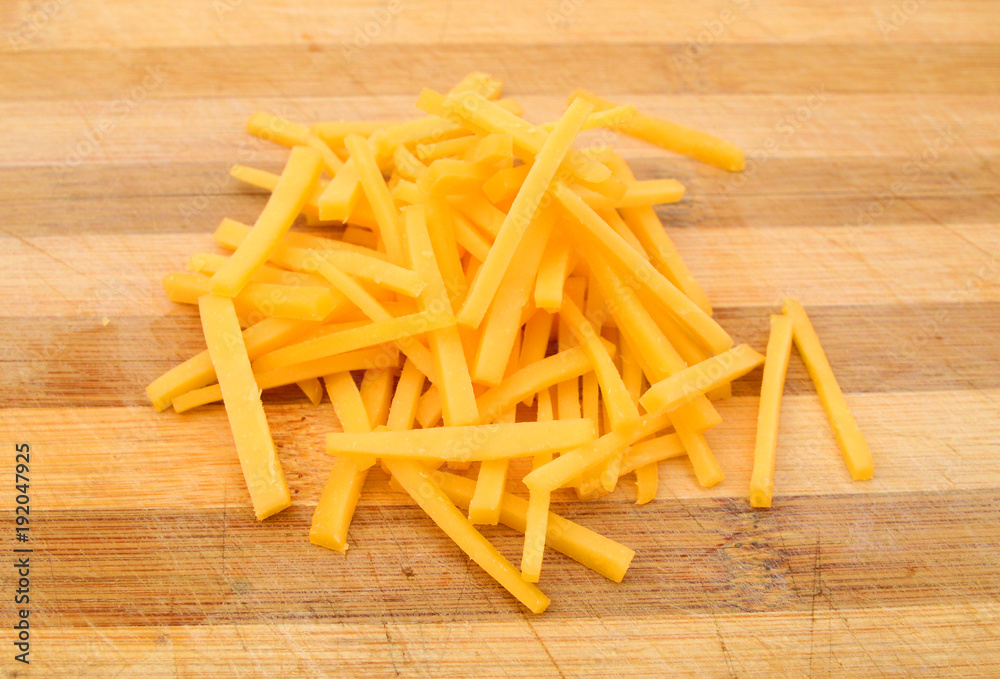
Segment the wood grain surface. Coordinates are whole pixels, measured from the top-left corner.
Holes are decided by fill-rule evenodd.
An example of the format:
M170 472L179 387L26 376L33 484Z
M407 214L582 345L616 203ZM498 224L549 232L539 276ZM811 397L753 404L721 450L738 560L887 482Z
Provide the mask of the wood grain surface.
M14 662L16 568L0 566L0 672L6 677L812 677L1000 677L1000 362L1000 34L996 3L972 0L714 1L514 0L503 2L204 0L5 0L0 5L0 405L0 550L14 563L14 444L31 445L31 665ZM616 585L550 552L539 584L554 600L548 612L534 618L468 560L377 470L367 481L345 557L308 544L308 524L327 472L321 437L338 426L329 404L311 408L290 388L266 394L265 404L296 504L264 524L255 523L221 405L180 415L154 412L143 394L147 382L204 346L195 310L168 303L158 281L197 251L214 251L209 234L223 215L251 222L265 199L225 174L235 161L277 170L287 152L248 137L243 123L259 107L299 120L409 117L421 86L445 89L471 68L494 72L536 121L557 115L571 89L580 85L732 140L748 151L747 172L730 175L625 138L615 139L641 177L674 176L689 187L684 202L661 210L667 228L735 338L763 350L768 317L787 294L805 303L876 458L875 479L851 482L804 368L794 356L781 419L774 508L751 512L747 499L760 372L738 383L710 440L727 475L723 485L703 491L681 460L662 463L659 497L636 508L632 481L595 503L556 498L557 511L638 550L625 582ZM515 561L522 539L506 528L485 531Z

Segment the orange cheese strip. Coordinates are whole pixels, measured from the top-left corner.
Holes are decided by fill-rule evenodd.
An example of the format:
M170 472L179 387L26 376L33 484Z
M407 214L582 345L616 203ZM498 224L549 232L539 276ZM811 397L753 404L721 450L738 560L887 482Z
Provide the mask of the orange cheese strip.
M220 384L240 463L257 519L262 520L290 506L290 495L271 435L260 399L260 392L254 378L233 304L229 298L206 295L199 299L199 309L209 354Z
M852 414L834 375L818 337L802 305L795 300L785 299L783 311L792 318L794 342L811 376L853 479L866 480L873 476L874 463L870 450Z
M271 252L278 244L313 192L322 169L322 158L319 153L309 147L294 147L291 152L282 176L257 220L251 233L223 266L211 277L211 289L214 294L233 297L243 288L257 270L268 258Z
M771 315L770 320L770 333L765 358L758 415L753 468L750 485L750 504L754 507L771 507L780 404L792 346L793 320L789 315Z
M628 135L733 172L742 171L745 166L745 158L741 149L731 143L700 131L641 113L637 113L620 121L616 126L616 130ZM615 104L582 89L576 89L571 96L571 100L580 97L587 99L599 110L614 108Z

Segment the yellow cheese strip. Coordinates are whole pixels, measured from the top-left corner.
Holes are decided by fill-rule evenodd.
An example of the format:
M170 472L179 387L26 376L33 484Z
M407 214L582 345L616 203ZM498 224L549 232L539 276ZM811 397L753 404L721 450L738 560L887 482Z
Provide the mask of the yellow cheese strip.
M585 130L600 128L608 128L615 129L625 121L634 116L637 112L635 105L628 104L593 112L588 117L580 129ZM556 121L544 123L538 127L550 133L556 124Z
M654 464L649 464L641 467L635 470L636 475L637 495L636 505L643 505L655 499L658 486L658 467Z
M722 469L708 445L703 434L683 427L678 427L677 433L683 445L692 464L699 485L703 487L710 487L716 485L725 479Z
M179 395L206 385L216 380L215 372L207 351L203 351L166 372L148 385L146 389L147 395L158 412L170 407L172 399ZM250 361L297 338L320 325L314 322L293 321L284 319L265 319L259 323L250 327L243 331L243 341Z
M661 331L650 314L636 297L634 289L624 283L603 257L595 255L591 257L592 273L606 298L616 300L610 307L611 315L616 319L619 330L636 349L633 355L652 382L657 382L686 368L686 364ZM696 431L703 431L718 422L718 413L704 396L696 396L692 403L684 405L677 415L677 420Z
M286 346L259 357L254 363L255 368L261 372L338 354L357 349L400 340L454 324L450 314L433 312L421 312L415 314L374 322L366 326L343 331Z
M439 427L402 432L382 431L364 435L334 433L327 435L327 452L334 454L370 455L423 460L430 459L449 461L477 461L530 456L541 452L569 450L588 443L594 438L593 425L589 420L579 419L539 423L535 422L492 424L455 427Z
M424 194L441 196L454 195L462 195L479 189L490 176L489 170L472 162L450 158L443 158L432 162L425 173L418 178L418 186Z
M809 372L843 454L852 478L856 480L867 480L873 476L874 464L870 450L849 408L811 322L801 304L794 299L785 299L783 311L792 318L794 342Z
M393 367L384 367L370 368L365 371L360 388L360 394L373 428L384 426L388 418L396 377L397 370Z
M480 262L485 260L493 241L487 239L483 234L462 215L452 210L451 215L451 223L454 233L454 237L458 245L465 249L471 256ZM468 285L455 287L461 287L462 293L460 297L463 299Z
M621 582L634 556L634 551L610 539L549 511L545 539L546 545L578 562L614 582ZM475 481L441 471L431 474L445 493L460 507L467 506L474 491ZM522 533L526 532L528 501L509 493L504 493L501 506L500 523Z
M230 169L230 175L237 179L257 188L273 191L273 190L281 176L276 174L255 168L239 165L233 165ZM318 199L327 185L326 181L321 178L318 182L312 194L303 206L302 213L308 224L313 225L321 222L318 209Z
M524 326L522 343L518 358L518 368L522 369L543 359L549 346L552 328L553 314L543 310L536 310L529 319ZM534 400L534 393L525 396L522 401L526 406L530 406Z
M630 445L660 431L672 423L668 412L643 415L635 425L618 430L614 430L586 445L562 454L549 463L534 470L524 477L523 482L532 490L554 491L622 452Z
M394 169L398 175L412 182L416 182L427 170L427 166L423 163L404 146L399 144L394 151L393 158Z
M315 250L323 252L332 251L351 251L377 259L386 260L385 254L368 247L364 247L338 240L292 231L288 231L281 240L280 244L307 250ZM220 244L236 238L235 233L244 234L240 239L240 243L244 238L249 226L229 218L223 218L216 232L219 234Z
M507 215L494 206L484 196L468 195L459 197L450 197L449 202L460 212L479 228L494 237L497 235Z
M417 422L426 430L437 425L440 421L442 417L442 405L439 389L432 384L423 394L420 398L418 403L416 415Z
M516 167L503 168L495 172L482 186L483 192L492 203L497 204L513 199L523 184L531 167L529 164L523 164Z
M459 331L456 326L450 325L430 332L430 347L442 403L444 423L450 426L475 424L479 422L479 414ZM420 205L405 209L404 220L409 260L426 285L419 299L422 310L431 314L451 311L451 303L439 269L426 224L424 208Z
M305 380L299 380L296 383L312 404L312 405L317 406L321 403L323 395L323 385L318 378L309 378Z
M364 369L394 364L398 361L398 353L393 345L360 350L314 360L266 372L255 372L254 377L260 389L270 389L288 385L307 379L313 379L335 372ZM173 398L174 409L179 413L204 405L222 400L222 392L218 383L181 393Z
M586 325L593 325L595 337L601 337L607 315L604 310L603 296L591 276L587 278L587 293L584 307L577 307L584 312L587 323L580 327L586 332ZM588 372L581 377L581 404L583 416L594 420L600 430L602 422L600 407L600 380L595 372ZM611 366L611 371L618 375L617 368L610 356L610 364L600 359L602 364ZM606 403L605 411L609 425L611 406ZM636 418L639 411L635 408ZM592 349L598 349L591 344ZM613 427L607 426L606 430ZM606 373L605 377L610 378Z
M685 456L687 452L678 434L671 433L654 437L647 440L634 443L623 457L620 469L620 474L625 475L646 466L654 466L662 460Z
M764 357L745 344L736 346L727 351L681 371L654 384L640 397L640 402L649 413L658 413L671 411L688 402L697 394L716 388L724 383L732 381L744 375L763 363Z
M554 404L550 387L539 391L537 396L538 402L536 412L536 421L543 422L553 421L554 417ZM534 469L552 460L554 456L552 453L542 453L534 456L532 464Z
M557 412L560 419L581 417L580 390L580 380L576 376L559 382L556 386ZM565 319L560 316L557 330L558 338L558 348L560 353L579 345ZM570 299L579 305L583 303L587 284L585 279L579 278L570 278L565 285L565 297Z
M570 220L573 225L583 227L575 230L580 236L585 237L587 246L596 246L606 255L630 270L635 283L645 288L661 302L664 311L668 311L716 352L722 352L732 346L732 339L717 323L678 289L620 237L605 221L564 184L555 181L552 191L555 196L576 219ZM585 246L579 250L585 256L593 250Z
M661 147L702 161L732 172L742 171L746 165L743 151L733 144L709 134L641 113L622 120L615 126L616 130L630 136L643 140ZM598 109L614 108L615 104L582 89L576 89L569 98L582 97L588 100Z
M770 318L770 333L765 358L757 423L753 468L750 485L750 504L754 507L770 507L772 499L778 427L781 399L789 362L792 343L793 323L791 316L773 314Z
M309 535L310 543L346 553L348 529L370 466L368 462L356 458L338 457L334 461L330 474L313 515ZM371 431L371 425L359 392L353 378L349 372L341 372L326 376L324 380L338 418L344 431L361 432Z
M401 121L366 121L324 121L313 123L310 127L310 132L321 138L329 146L334 148L343 146L343 139L350 134L356 134L367 137L381 129L398 125Z
M550 239L548 243L540 265L534 291L534 302L536 307L550 311L556 311L562 306L564 284L569 274L571 266L571 248L568 240L557 230Z
M483 421L494 419L514 406L530 394L538 393L544 389L571 380L575 380L581 375L593 370L591 360L583 348L575 347L560 352L524 367L502 380L501 383L480 395L477 401ZM579 409L575 412L559 413L562 419L580 417ZM579 408L579 398L576 404Z
M443 197L437 196L424 196L426 225L436 264L450 303L448 308L454 313L466 293L467 285L459 254L455 226L454 211Z
M432 90L424 89L417 101L417 107L427 112L462 121L471 131L511 134L515 147L537 157L551 133L547 133L506 110L498 103L490 102L473 93L464 93L443 97ZM573 149L567 153L565 166L573 176L583 181L597 183L612 180L613 184L621 184L614 180L606 166ZM589 109L581 120L581 126L589 114Z
M451 94L468 91L472 91L489 100L495 100L500 96L502 89L502 81L484 72L472 71L461 79L449 92Z
M642 244L624 221L617 210L613 209L602 209L597 212L626 243L644 259L649 261L649 256L646 252Z
M342 305L340 296L335 297L327 287L249 282L234 298L234 304L243 310L255 312L258 316L310 321L321 321ZM162 284L169 300L180 303L197 304L198 298L210 292L210 278L201 274L187 273L171 273L163 277Z
M387 255L390 262L401 264L405 261L403 253L399 215L374 156L372 149L367 140L357 135L348 135L345 139L345 144L355 164L364 193L370 204L376 219L382 240L385 242Z
M656 268L707 313L712 314L709 298L693 276L668 235L655 211L650 207L621 208L621 215L642 243ZM611 151L604 159L619 179L626 183L636 180L632 170L620 155Z
M219 380L240 463L257 519L262 520L290 506L290 495L269 430L240 329L231 299L207 295L199 299L199 310L209 354Z
M374 251L377 247L377 236L373 231L367 228L352 224L346 226L341 237L343 242L360 246Z
M425 381L425 377L411 360L406 360L392 398L386 424L390 430L401 431L412 429L421 393Z
M530 610L539 614L547 608L549 600L536 586L523 580L518 572L475 528L434 481L432 474L416 462L410 461L387 459L386 464L393 477L440 528L473 560Z
M544 209L537 213L520 240L513 260L518 263L504 271L497 293L490 306L488 315L481 326L481 334L473 365L472 374L474 381L490 385L498 384L503 377L505 367L514 347L514 339L521 322L522 311L529 299L544 249L554 224L552 210ZM485 262L469 291L468 301L476 287L476 282L482 281Z
M605 406L610 409L613 429L632 425L639 419L639 413L610 356L603 346L594 328L575 304L568 297L564 301L560 314L576 337L592 362L604 398Z
M307 146L317 151L322 156L325 168L332 177L343 163L323 140L315 135L305 126L262 111L253 113L247 123L247 129L250 134L288 147Z
M503 458L483 461L480 466L479 472L476 480L476 488L468 508L468 517L473 524L488 525L495 525L499 524L500 507L509 469L509 459ZM497 418L498 423L515 423L515 411L509 411Z
M350 157L344 164L322 192L317 200L318 217L323 220L347 222L363 193L360 181L360 175L354 159Z
M415 145L415 154L418 159L422 161L429 161L462 155L474 145L480 139L475 135L470 134L465 136L455 138L442 141L419 144Z
M416 205L421 204L424 200L425 196L414 182L403 179L398 179L390 192L392 197L397 205Z
M510 134L492 133L480 137L477 143L464 154L464 158L485 167L494 167L498 166L509 167L513 160L513 139Z
M377 158L392 157L397 146L402 145L413 145L428 141L441 141L465 135L469 132L455 122L433 115L418 119L406 121L391 127L382 128L373 133L369 138L373 146Z
M321 261L329 262L345 273L366 280L372 281L385 288L415 298L423 288L423 282L417 273L367 253L354 250L310 250L279 243L269 258L282 266L304 271L317 271ZM224 219L213 235L216 243L225 248L237 248L251 233L250 227L230 219Z
M636 207L679 202L684 196L685 188L681 183L673 179L654 179L650 180L627 182L625 194L617 201L617 207Z
M547 190L579 129L580 125L593 107L581 101L573 103L567 110L552 134L548 136L543 147L539 151L532 166L505 219L490 251L470 289L462 308L457 318L460 323L475 327L480 325L490 303L493 299L525 233L527 232L544 194Z
M250 281L257 282L297 286L301 285L324 286L329 287L328 283L318 276L292 271L267 264L263 264ZM227 256L210 253L196 253L189 258L187 266L190 271L207 275L213 274L226 260ZM241 225L249 232L249 227Z
M214 294L233 297L245 286L259 266L263 264L288 230L314 189L322 168L322 158L317 152L307 147L296 147L291 150L289 158L281 177L249 235L221 269L212 276L211 289Z
M524 540L521 564L521 574L523 579L528 582L539 582L547 531L549 514L550 493L543 491L530 491L525 517L525 523Z

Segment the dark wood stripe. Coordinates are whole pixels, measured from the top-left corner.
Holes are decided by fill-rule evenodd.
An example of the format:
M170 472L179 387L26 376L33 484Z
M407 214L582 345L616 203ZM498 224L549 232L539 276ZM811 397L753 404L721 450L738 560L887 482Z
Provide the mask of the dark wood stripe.
M400 73L407 73L414 95L424 86L446 89L474 66L502 77L513 92L530 94L567 91L579 85L612 92L755 93L865 92L994 94L1000 85L981 76L1000 68L1000 57L994 45L985 43L913 44L810 43L806 44L717 44L693 60L687 60L685 43L635 43L596 45L583 43L568 45L539 44L509 45L458 44L454 45L376 44L349 61L342 44L282 45L250 45L205 47L28 51L6 53L0 65L0 98L12 100L58 96L82 99L123 97L149 77L146 69L162 69L162 82L149 90L152 96L271 96L279 92L284 97L311 96L374 96L400 93ZM606 52L598 70L592 66L595 48ZM537 65L555 60L560 69L538 69ZM64 69L66 63L80 64L76 69Z
M924 163L908 157L865 159L849 157L817 158L768 157L742 175L728 174L681 157L641 158L633 164L639 178L677 177L688 189L683 202L658 208L662 219L673 226L854 226L874 216L879 224L925 224L936 220L954 223L995 223L1000 221L1000 193L992 169L1000 160L990 155L978 159L958 150ZM0 168L0 198L5 204L4 232L22 237L76 234L109 234L210 232L224 216L252 222L262 207L267 194L228 177L227 169L236 156L209 163L89 165L67 172L48 166ZM277 173L281 168L281 161L271 159L253 164Z
M195 308L178 305L176 313L163 317L118 317L106 328L94 317L5 319L4 335L18 340L0 353L0 407L145 406L145 386L162 372L205 348ZM1000 388L1000 302L993 303L817 307L808 309L843 390L856 393L954 391ZM719 308L716 317L738 342L747 342L762 352L766 345L770 314L780 311L777 307ZM801 361L793 356L786 384L786 394L811 393L814 389ZM750 397L760 392L760 370L735 383L734 394ZM302 402L301 392L292 387L265 392L266 403Z
M516 618L520 613L504 592L452 545L416 507L375 505L371 495L364 498L351 527L351 547L346 557L308 544L307 535L313 507L297 506L259 525L245 508L180 512L126 511L36 512L32 605L40 627L214 624L220 621L365 621L384 614L402 622L435 619L444 612L458 618ZM637 555L623 584L613 584L557 554L548 555L541 585L554 601L549 615L568 622L581 617L641 617L688 612L804 612L817 605L842 610L994 601L1000 594L1000 579L982 577L982 564L991 563L1000 546L1000 490L973 492L796 497L779 499L771 511L752 511L743 500L660 501L642 509L621 498L555 507L559 512L636 549ZM508 529L486 529L500 551L516 562L522 539Z

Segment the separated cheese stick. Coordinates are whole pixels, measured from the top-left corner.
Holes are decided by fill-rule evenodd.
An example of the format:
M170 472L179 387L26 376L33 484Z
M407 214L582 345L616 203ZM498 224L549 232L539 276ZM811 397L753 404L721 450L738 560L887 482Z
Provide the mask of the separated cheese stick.
M419 160L416 156L412 154L406 146L398 145L393 154L393 161L395 170L398 175L412 182L416 182L427 170L426 165Z
M634 551L620 544L556 514L549 511L545 538L546 544L555 550L573 559L601 575L615 582L621 582L634 556ZM474 490L474 482L469 479L439 471L430 473L445 493L460 507L467 506ZM500 523L520 532L526 532L528 501L509 493L504 493L501 506Z
M379 130L400 124L401 121L376 121L359 120L355 121L324 121L313 123L310 127L310 132L321 138L331 148L343 147L343 139L350 134L356 134L367 137Z
M434 481L431 473L414 461L386 458L386 465L393 477L440 528L471 558L513 595L534 613L541 613L549 605L549 599L533 585L524 581L517 570L481 535Z
M794 342L809 372L843 454L853 480L866 480L872 478L874 465L870 450L852 414L834 375L818 337L802 305L794 299L785 299L783 312L792 318Z
M792 343L793 323L791 316L773 314L770 318L770 334L766 350L758 416L753 469L750 485L750 504L754 507L771 507L778 425L781 398L789 362Z
M482 263L488 255L489 249L492 245L492 241L488 239L464 216L452 210L450 216L456 242L475 259ZM462 299L467 289L467 285L455 286L461 290Z
M252 283L256 282L278 284L294 286L296 285L329 286L327 282L320 277L312 274L296 272L267 264L263 264L251 279ZM196 253L189 258L187 266L190 271L206 275L210 275L217 271L228 258L224 255L205 253ZM246 227L248 233L250 227Z
M563 289L571 268L571 250L569 242L557 229L550 238L540 264L534 290L534 302L536 307L554 312L561 307L563 299Z
M616 129L626 121L636 115L637 111L634 105L627 104L603 110L596 111L590 114L580 129L585 130L600 128ZM548 122L538 126L543 130L551 132L555 125L555 122Z
M469 91L475 92L486 99L491 100L495 100L500 96L502 89L502 81L484 72L477 71L473 71L464 76L448 93L452 94Z
M732 172L742 171L746 165L743 151L731 143L703 132L640 113L636 113L632 116L621 120L615 128L619 132L652 143L668 150L683 154ZM582 89L577 89L571 94L570 101L578 97L584 98L590 102L599 110L615 108L615 104Z
M296 147L291 150L288 162L278 183L249 235L223 267L212 276L211 289L214 294L233 297L243 288L257 270L268 258L271 252L278 244L302 209L315 187L322 169L322 158L319 153L309 147Z
M231 299L207 295L199 299L199 309L209 354L220 384L240 463L257 519L261 520L290 506L291 499L269 429L260 399L260 392L253 376L233 304Z
M555 176L556 171L568 152L582 122L593 108L584 102L574 102L568 109L552 134L547 137L543 146L539 151L499 231L492 247L469 291L458 317L459 322L474 327L478 327L494 297L524 235L529 229L543 196Z
M637 505L643 505L655 499L658 486L658 468L656 464L649 464L635 469L637 492Z
M518 356L518 366L519 370L542 360L546 354L550 341L553 316L549 312L542 310L536 310L524 325L522 344ZM526 396L522 401L526 406L530 406L534 400L534 393ZM505 375L505 380L509 379Z
M445 199L439 196L426 196L422 201L425 205L425 221L438 275L442 280L449 302L448 309L453 313L457 310L467 291L467 285L458 250L456 227L453 211Z
M334 433L327 435L327 452L332 454L371 455L422 460L431 459L449 461L480 461L494 459L525 457L542 452L555 452L573 449L592 441L594 437L593 424L589 420L577 419L541 423L535 422L492 424L456 427L440 427L402 432L382 431L364 435Z
M360 175L354 159L349 157L317 199L318 216L321 220L347 222L363 194L363 190L360 182Z
M469 505L468 514L469 519L473 524L488 525L497 525L499 521L500 507L509 469L509 458L501 458L482 461L476 481L476 488ZM496 422L511 424L515 422L515 412L510 410L496 418Z
M620 475L625 475L646 466L655 466L659 461L686 456L687 452L681 439L676 433L669 433L632 444L628 451L624 454L620 469Z

